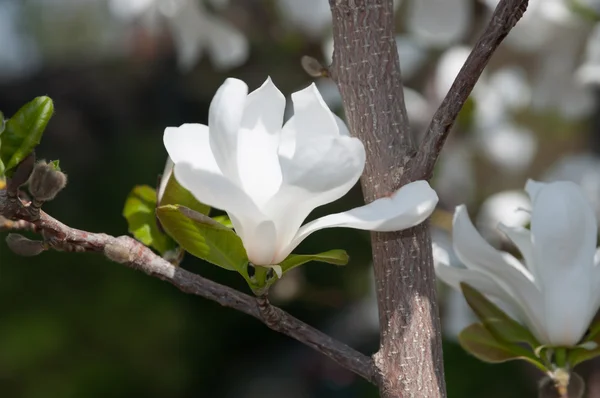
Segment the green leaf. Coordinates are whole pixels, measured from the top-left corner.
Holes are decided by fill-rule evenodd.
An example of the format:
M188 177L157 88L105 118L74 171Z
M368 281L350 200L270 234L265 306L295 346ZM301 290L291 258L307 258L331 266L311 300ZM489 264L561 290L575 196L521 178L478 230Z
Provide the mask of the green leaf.
M532 364L545 372L547 371L546 367L535 357L533 353L522 347L516 344L500 341L493 336L482 324L476 323L469 326L459 333L459 342L464 349L482 361L490 363L500 363L512 360L524 360Z
M503 311L489 300L482 294L468 284L461 283L461 288L466 301L486 328L498 339L504 340L508 342L523 342L529 344L533 350L541 345L529 330L510 317Z
M159 206L174 205L181 205L201 214L208 215L211 207L201 203L186 189L178 183L173 172L171 175L168 181L163 195L160 202Z
M155 213L156 205L156 193L154 189L146 185L135 187L128 196L123 211L123 215L128 221L129 232L138 240L147 246L154 248L162 255L171 250L176 249L176 244L169 236L162 232L158 226Z
M51 161L49 164L53 169L53 170L57 171L61 171L60 165L60 161L58 160L53 160L55 161Z
M323 253L307 255L296 255L292 254L285 259L280 265L284 273L305 263L312 261L322 262L341 266L347 264L349 260L348 254L343 250L331 250Z
M250 284L250 279L247 272L248 260L242 241L234 231L226 227L207 216L179 205L168 205L157 208L157 214L162 225L169 235L178 242L180 246L193 255L225 269L238 271Z
M233 225L230 219L227 215L222 215L220 216L216 216L212 217L212 219L225 226L229 228L233 228Z
M2 144L0 148L0 161L2 161L5 167L5 171L9 171L15 167L27 156L28 156L39 143L43 133L53 113L54 109L52 100L48 97L43 96L36 98L19 109L6 123L5 129L2 134Z
M582 344L591 343L595 343L595 347L591 349L579 346L569 350L567 356L567 361L571 367L573 367L580 363L594 358L600 356L600 322L597 322L591 326L591 327L587 337L582 342Z

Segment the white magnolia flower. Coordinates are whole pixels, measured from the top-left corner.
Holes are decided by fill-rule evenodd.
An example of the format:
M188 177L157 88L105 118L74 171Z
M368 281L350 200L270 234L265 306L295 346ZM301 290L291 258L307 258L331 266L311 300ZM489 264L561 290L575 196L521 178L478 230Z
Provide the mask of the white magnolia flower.
M110 5L114 14L126 20L139 19L145 28L152 32L157 31L161 25L160 21L164 20L172 35L176 49L180 68L185 71L190 70L199 61L206 50L214 67L222 70L239 66L246 61L249 51L249 45L245 36L228 22L207 12L201 1L197 0L111 0ZM212 3L217 7L223 6L223 1L213 0Z
M453 244L456 253L467 269L438 264L435 272L443 281L456 288L464 281L483 293L504 303L512 314L532 331L541 344L555 346L574 346L580 341L600 305L600 256L596 255L597 223L594 213L580 188L572 182L539 183L529 180L525 188L532 201L531 230L520 227L498 226L513 242L522 254L522 262L506 252L498 251L489 245L478 233L471 222L464 206L457 207L453 224Z
M436 47L445 47L458 42L465 36L471 27L473 16L473 6L471 0L411 0L406 17L409 32L419 41L429 46Z
M418 181L405 185L392 195L346 212L329 215L300 226L314 208L336 200L348 192L359 179L365 164L365 151L362 143L356 138L350 137L344 124L326 106L314 84L292 95L295 115L282 126L286 99L269 79L260 87L248 95L246 83L236 79L227 79L217 92L209 107L209 126L198 124L185 124L178 128L167 128L164 135L165 146L175 165L174 172L179 183L190 191L200 202L226 211L243 242L250 261L257 265L277 265L287 257L296 246L310 234L323 228L342 227L380 231L395 231L411 227L425 220L432 212L437 202L437 196L426 181Z
M600 159L597 155L582 153L581 154L567 155L559 160L548 170L544 174L542 180L550 182L562 180L571 181L578 184L581 188L594 209L597 219L600 220Z

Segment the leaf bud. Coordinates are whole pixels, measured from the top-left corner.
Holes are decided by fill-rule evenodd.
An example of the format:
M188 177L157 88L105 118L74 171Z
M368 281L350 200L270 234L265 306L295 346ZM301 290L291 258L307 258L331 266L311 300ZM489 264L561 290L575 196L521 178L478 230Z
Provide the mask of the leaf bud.
M30 257L38 255L47 249L46 244L42 241L31 240L20 234L10 233L6 238L7 246L16 254L22 256Z
M35 166L29 180L29 191L36 201L43 202L50 201L66 186L67 180L67 176L59 170L57 168L54 163L47 163L44 161L40 161Z

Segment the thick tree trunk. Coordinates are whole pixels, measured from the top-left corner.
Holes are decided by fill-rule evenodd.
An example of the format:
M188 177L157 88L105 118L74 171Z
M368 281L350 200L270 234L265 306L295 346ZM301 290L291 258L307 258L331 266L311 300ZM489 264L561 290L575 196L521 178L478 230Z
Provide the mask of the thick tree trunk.
M410 131L404 103L401 74L395 39L392 0L330 0L333 18L335 52L329 73L339 86L350 130L364 142L367 153L367 164L361 183L367 203L390 194L403 185L422 176L424 171L416 169L416 151ZM379 384L382 397L445 397L442 350L429 227L426 223L415 228L397 233L374 233L372 238L375 275L376 279L380 322L380 349L373 358L380 372Z

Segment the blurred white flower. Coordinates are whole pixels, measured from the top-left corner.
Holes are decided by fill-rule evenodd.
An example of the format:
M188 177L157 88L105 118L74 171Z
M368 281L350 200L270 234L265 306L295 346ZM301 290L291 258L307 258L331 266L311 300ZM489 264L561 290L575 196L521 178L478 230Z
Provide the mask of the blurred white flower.
M543 176L543 180L549 182L562 180L571 181L579 185L594 209L597 219L600 220L600 158L591 154L578 154L576 155L569 155L564 157L554 164Z
M22 4L17 2L0 2L0 79L12 79L25 76L35 71L41 65L41 58L36 43L24 30L19 28L19 22L22 21Z
M563 27L574 26L578 24L578 18L570 11L567 0L529 0L528 6L523 16L512 30L505 40L507 45L517 50L525 52L534 52L539 51L541 47L548 46L552 46L552 43L558 31ZM482 0L488 6L490 13L494 10L500 0Z
M473 6L471 0L412 0L409 5L408 11L406 15L406 21L409 32L419 41L427 46L436 47L445 47L460 42L466 35L472 25L473 13Z
M211 62L216 69L223 70L239 66L246 61L249 51L248 41L242 33L226 21L206 11L201 1L195 0L110 0L111 9L115 15L126 20L138 19L149 32L156 32L161 25L161 21L165 21L171 33L177 52L179 66L183 71L187 71L194 67L201 58L204 51L208 52ZM220 0L216 5L222 5Z
M342 227L379 231L395 231L411 227L425 220L435 208L438 198L426 181L418 181L405 185L392 195L348 211L323 217L301 226L308 215L315 208L338 199L349 191L359 179L365 164L365 151L362 143L356 138L350 137L346 127L326 106L314 84L291 95L294 106L294 116L282 126L286 100L269 78L261 87L249 94L245 83L236 79L227 79L217 92L209 107L209 126L198 124L186 124L178 128L167 128L164 135L165 146L175 165L174 172L179 183L188 190L201 202L227 212L237 233L241 238L250 261L256 265L275 265L284 260L299 243L312 233L323 228Z
M331 29L332 17L328 0L278 0L276 3L284 21L293 27L299 30L312 39L319 39ZM394 0L393 5L396 11L402 0Z
M537 66L532 81L532 109L536 111L553 111L565 118L578 119L589 115L594 109L594 99L583 83L593 81L595 71L593 59L584 69L579 68L581 45L590 33L591 25L570 9L569 2L564 0L531 0L523 17L506 38L506 45L533 58L530 63ZM498 0L485 0L491 9L497 5ZM588 41L588 46L596 45L592 34Z
M534 134L527 128L516 123L514 117L516 112L525 108L531 103L531 88L523 70L512 67L505 67L488 74L484 73L473 90L472 97L475 102L473 114L472 137L477 146L494 165L501 167L503 171L514 173L524 170L531 164L537 152L538 142ZM470 47L462 46L456 46L450 48L441 55L435 74L434 85L437 102L441 102L451 86L471 51Z
M596 256L597 221L589 204L578 186L571 182L538 183L530 180L525 187L532 201L531 230L499 224L498 228L506 234L518 248L524 258L521 262L508 253L499 251L490 246L478 233L472 224L464 206L456 208L453 225L453 243L456 254L468 269L462 269L439 263L435 271L440 279L456 288L464 281L485 294L500 300L516 315L517 319L529 328L541 344L553 346L574 346L581 340L600 305L600 264L600 256Z
M472 149L465 140L454 139L447 143L441 152L436 171L432 184L439 196L441 202L445 208L452 208L461 203L470 203L474 200L476 191L475 180L475 172L473 168Z
M479 210L476 223L481 232L486 239L495 242L500 242L505 236L497 230L498 224L502 223L510 227L523 227L529 223L531 215L531 207L529 198L522 190L512 190L497 193L490 196L484 201Z

